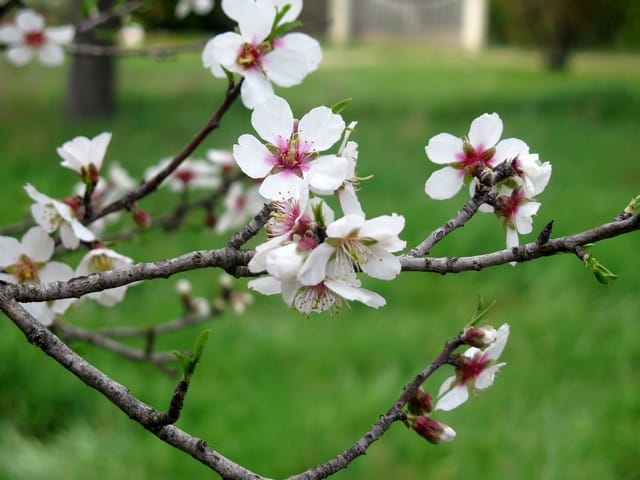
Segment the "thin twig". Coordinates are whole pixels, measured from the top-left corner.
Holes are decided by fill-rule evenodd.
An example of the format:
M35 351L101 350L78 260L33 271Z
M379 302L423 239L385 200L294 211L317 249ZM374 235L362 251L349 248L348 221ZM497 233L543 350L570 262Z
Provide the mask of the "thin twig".
M121 18L143 6L145 2L141 0L134 0L107 11L102 11L84 20L76 25L75 28L77 33L86 33L106 23L115 18Z

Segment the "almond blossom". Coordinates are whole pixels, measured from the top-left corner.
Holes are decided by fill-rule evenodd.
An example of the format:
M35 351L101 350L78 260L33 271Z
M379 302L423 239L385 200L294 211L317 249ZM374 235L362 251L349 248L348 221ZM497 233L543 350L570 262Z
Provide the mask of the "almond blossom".
M75 211L69 204L56 200L40 192L30 184L26 184L24 188L28 194L36 203L32 204L31 211L33 217L37 224L41 227L48 233L59 230L61 241L65 248L70 249L74 249L78 247L80 241L90 242L96 239L94 233L81 223L76 216Z
M215 231L219 233L241 227L248 219L253 217L260 211L264 204L263 198L259 194L257 185L251 185L245 188L242 182L237 181L231 184L224 199L224 205L225 209L223 213L217 221L215 227Z
M432 199L447 199L453 197L460 189L465 181L470 179L480 166L494 166L508 159L514 148L514 143L518 146L525 143L517 139L506 139L499 141L503 130L503 122L496 113L489 114L485 113L473 120L467 137L463 139L454 136L448 133L441 133L431 138L425 149L427 155L434 164L448 165L443 168L432 173L425 183L425 191Z
M86 253L78 265L75 272L76 276L83 276L127 267L133 263L132 259L107 248L95 248ZM120 302L124 298L127 288L131 285L125 285L118 287L112 288L88 294L84 297L92 299L104 306L110 307Z
M67 265L60 262L49 261L54 251L54 241L41 227L36 226L27 231L20 242L12 237L0 236L0 269L4 271L0 273L0 281L22 284L38 284L56 281L65 281L73 277L73 270ZM22 304L25 309L41 323L46 326L51 324L55 316L65 312L75 299L64 299L47 302L33 302Z
M74 170L78 173L85 183L96 183L99 175L105 153L111 139L111 133L105 132L91 139L83 136L77 137L58 148L57 152L63 159L61 166Z
M216 188L220 185L219 170L216 166L207 161L187 158L165 179L162 185L167 187L174 192L182 192L186 190L201 189L211 190ZM163 160L158 164L146 169L143 176L147 181L164 169L171 163L172 159L168 158Z
M16 14L14 24L0 26L0 43L7 45L6 55L10 62L18 66L22 66L30 62L35 54L41 63L47 66L54 66L64 63L64 50L61 46L71 42L74 36L74 27L70 25L45 28L45 22L43 16L30 9L22 9Z
M458 357L458 365L455 370L455 375L445 380L439 390L438 399L434 409L447 411L456 408L468 399L470 391L475 393L483 391L492 385L496 374L505 363L496 363L503 350L509 337L509 324L503 324L496 332L495 342L483 350L475 347L470 348Z
M323 106L312 109L299 120L294 119L291 109L286 101L279 97L272 97L260 105L253 111L251 119L253 126L262 139L266 141L266 145L253 135L247 134L241 135L233 149L234 158L243 172L250 177L263 180L259 190L262 196L271 200L285 199L291 197L303 182L307 182L311 191L322 194L332 193L342 185L348 173L348 161L343 157L329 154L319 155L338 141L345 127L342 117Z
M303 33L290 33L273 38L274 31L285 22L293 21L301 8L303 2L285 2L269 0L229 0L222 3L223 9L228 16L238 22L238 32L227 32L216 36L207 43L202 55L204 67L210 69L213 75L219 78L225 78L228 71L245 77L241 87L241 98L247 108L253 108L274 94L271 83L284 87L288 87L299 84L308 74L317 68L322 58L322 53L319 43L314 39ZM284 3L295 4L280 21L278 25L274 25L278 9L282 8Z

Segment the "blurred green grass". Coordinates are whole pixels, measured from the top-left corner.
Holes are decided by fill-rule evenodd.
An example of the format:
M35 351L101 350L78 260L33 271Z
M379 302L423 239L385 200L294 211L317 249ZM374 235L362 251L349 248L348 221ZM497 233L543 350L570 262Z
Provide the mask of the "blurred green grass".
M283 477L325 460L351 444L395 399L405 383L437 353L444 340L456 334L474 308L476 291L498 303L488 319L496 325L509 321L513 333L503 357L508 364L492 389L457 410L436 416L459 431L454 443L434 448L399 424L335 479L430 478L614 479L638 479L640 432L638 297L638 234L595 245L592 252L621 278L608 287L601 287L575 257L564 256L446 277L408 272L395 282L364 281L387 298L389 306L376 311L354 304L350 311L307 318L286 309L279 298L257 298L245 316L229 315L211 324L213 332L178 425L206 439L215 449L265 476ZM430 50L418 45L359 45L345 50L327 49L324 66L300 86L283 92L298 115L317 105L354 97L344 118L360 122L354 138L360 145L359 175L376 174L362 186L361 199L369 217L395 211L408 218L403 237L411 247L458 209L464 195L447 202L428 201L423 192L424 180L435 167L425 159L424 146L432 135L444 131L464 135L471 120L483 112L499 112L505 124L505 136L521 137L555 169L535 225L539 229L553 218L555 235L572 233L611 220L639 190L640 172L635 141L640 129L640 57L593 53L577 55L568 73L552 74L541 69L533 53L503 50L473 57L449 50ZM92 136L106 129L114 134L106 159L119 161L138 177L147 165L176 152L209 117L225 87L201 67L198 55L185 55L173 60L123 59L119 64L119 112L110 119L73 121L62 116L65 69L49 70L33 65L19 70L0 62L0 140L2 159L1 224L20 221L29 209L22 185L27 181L48 194L64 196L76 179L57 167L56 147L77 135ZM8 321L0 325L0 479L202 478L208 471L185 455L160 443L28 344ZM111 310L84 304L68 316L76 324L146 324L168 320L180 312L170 281L154 281L131 289L123 305ZM150 404L165 409L175 382L148 366L134 364L91 347L77 346L87 358ZM201 219L193 216L188 229L167 236L153 231L117 249L141 262L170 257L195 249L218 247L224 240L196 228ZM504 248L503 233L496 218L482 214L437 246L433 255L467 255ZM231 146L239 134L251 131L248 113L237 104L202 148ZM217 271L198 271L182 276L193 280L197 294L211 295L216 291ZM161 340L163 348L190 348L198 332L192 330ZM425 387L434 393L448 372L439 372ZM141 205L152 212L165 202L151 197Z

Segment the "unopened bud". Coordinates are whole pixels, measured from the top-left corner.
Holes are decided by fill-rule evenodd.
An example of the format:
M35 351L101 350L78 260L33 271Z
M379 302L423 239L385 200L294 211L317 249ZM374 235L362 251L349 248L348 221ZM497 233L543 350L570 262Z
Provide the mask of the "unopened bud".
M192 289L190 281L186 279L180 279L175 285L175 290L179 295L184 296L190 296L191 294Z
M428 441L433 444L438 444L442 442L450 442L455 438L456 432L451 427L430 417L422 416L416 416L411 423L411 428Z
M224 274L221 274L218 280L220 287L226 290L232 290L233 286L233 280L232 276L226 273L222 273Z
M420 386L409 400L407 404L409 413L416 415L425 415L431 413L433 409L433 398L430 393L426 391Z
M465 344L482 349L490 345L495 341L497 333L495 328L489 325L484 325L482 326L471 326L464 329L461 339Z
M149 228L152 223L151 217L146 211L136 208L132 209L132 215L135 222L140 226L145 228Z

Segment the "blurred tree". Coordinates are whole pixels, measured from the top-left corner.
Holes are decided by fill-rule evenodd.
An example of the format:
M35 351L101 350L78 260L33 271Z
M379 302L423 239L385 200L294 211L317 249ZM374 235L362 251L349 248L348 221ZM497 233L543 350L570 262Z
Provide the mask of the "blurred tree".
M610 46L621 43L619 39L622 32L638 23L638 18L629 18L640 15L638 0L493 0L491 6L491 39L498 42L536 45L543 50L548 67L552 69L564 69L571 53L576 47L597 46Z

